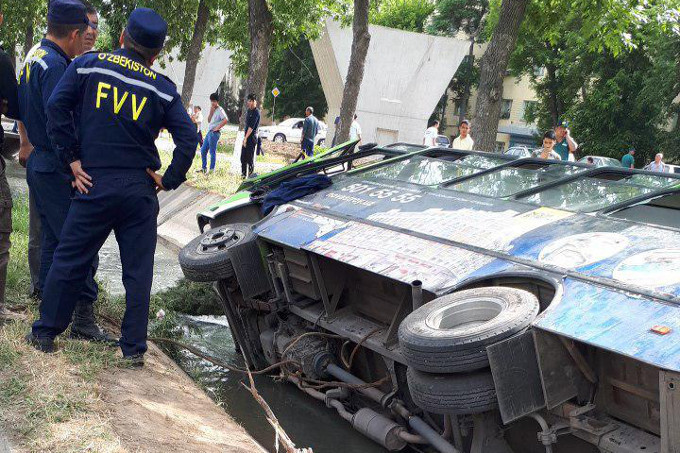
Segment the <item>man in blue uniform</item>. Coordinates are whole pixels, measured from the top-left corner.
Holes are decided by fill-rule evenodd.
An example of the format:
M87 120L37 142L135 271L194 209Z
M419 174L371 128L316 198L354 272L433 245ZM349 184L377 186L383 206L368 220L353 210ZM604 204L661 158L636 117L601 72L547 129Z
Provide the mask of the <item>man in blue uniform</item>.
M56 86L74 57L82 52L84 36L89 23L84 5L78 0L52 0L49 5L46 37L26 61L20 72L18 89L19 95L20 115L25 131L21 138L23 142L30 141L34 148L27 161L27 179L42 225L40 274L38 280L38 290L43 285L51 264L71 202L72 190L69 167L61 162L54 148L47 130L46 104ZM115 342L114 338L102 331L95 323L93 305L99 295L94 276L97 260L91 262L86 284L80 293L74 295L77 306L71 331L73 337L98 341Z
M114 231L119 246L126 294L126 309L122 325L120 343L123 354L135 365L142 365L146 346L148 316L157 233L158 191L175 189L183 182L192 162L197 144L196 132L173 82L149 68L163 47L167 31L167 23L151 9L139 8L131 13L127 26L121 36L122 49L111 53L87 53L73 62L57 86L47 105L48 129L58 154L70 164L76 190L44 288L39 320L35 322L29 340L35 347L46 352L53 350L53 339L67 328L77 295L84 284L90 264L109 234ZM162 127L172 134L176 146L171 163L163 176L154 173L162 166L154 141ZM79 122L74 128L72 116Z

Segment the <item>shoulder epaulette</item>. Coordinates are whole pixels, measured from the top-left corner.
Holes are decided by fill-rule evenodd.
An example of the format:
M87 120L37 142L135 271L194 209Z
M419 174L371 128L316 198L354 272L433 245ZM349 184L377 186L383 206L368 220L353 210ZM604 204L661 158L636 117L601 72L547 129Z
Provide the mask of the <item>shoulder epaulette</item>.
M177 87L176 86L175 82L166 75L158 73L162 76L162 77L172 84L173 87Z

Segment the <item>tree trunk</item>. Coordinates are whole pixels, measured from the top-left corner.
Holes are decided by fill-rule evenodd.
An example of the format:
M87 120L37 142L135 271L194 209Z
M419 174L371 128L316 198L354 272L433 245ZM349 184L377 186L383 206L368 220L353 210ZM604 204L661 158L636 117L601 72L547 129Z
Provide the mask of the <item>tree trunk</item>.
M26 33L23 48L23 57L25 58L28 53L32 47L33 46L34 32L34 27L33 23L31 23L27 26Z
M362 81L364 73L365 61L368 50L371 37L368 28L369 0L354 0L353 38L350 61L343 91L343 96L340 111L340 121L335 132L335 143L343 143L349 139L349 133L352 121L355 113Z
M448 94L449 93L445 92L442 98L441 103L443 101L439 119L440 125L440 126L443 130L446 125L446 112L448 101Z
M495 147L496 137L500 115L503 90L503 81L505 77L510 56L515 47L519 29L524 17L528 0L503 0L498 24L480 64L480 76L474 128L476 149L487 151L493 151Z
M246 96L253 93L261 103L264 98L265 87L268 70L269 57L273 38L273 24L272 15L266 0L249 0L249 21L250 49L248 75L245 92ZM240 120L240 128L244 129L247 109L247 104L246 99L242 99L242 108Z
M461 106L458 125L459 123L466 119L467 111L467 105L468 105L471 92L471 85L468 80L465 85L463 95L461 99ZM469 64L470 68L474 68L474 49L475 37L471 37L467 64Z
M548 79L548 85L549 107L551 117L553 126L557 125L559 120L560 112L559 104L558 103L557 88L556 69L554 63L547 63L546 66L546 71Z
M187 107L192 98L196 75L197 65L199 61L202 48L208 20L210 15L210 11L206 0L200 0L198 7L196 20L193 33L187 52L184 79L182 89L181 100L184 106Z

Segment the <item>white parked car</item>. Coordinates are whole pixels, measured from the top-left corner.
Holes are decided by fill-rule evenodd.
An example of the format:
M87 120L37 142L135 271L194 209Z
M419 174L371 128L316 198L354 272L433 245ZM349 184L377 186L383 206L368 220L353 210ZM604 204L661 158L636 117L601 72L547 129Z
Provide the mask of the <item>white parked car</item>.
M259 127L259 133L262 140L271 140L275 142L289 142L300 143L304 118L289 118L276 125ZM327 132L327 125L319 120L319 131L315 139L315 145L324 145Z
M680 174L680 165L674 165L666 164L669 169L669 171L667 172L671 173Z
M602 156L585 156L577 161L580 163L588 164L588 158L592 158L594 167L603 167L607 166L612 167L623 167L620 161L614 158Z
M505 154L515 156L519 158L523 158L532 157L532 152L528 147L524 146L514 146L509 148L503 153Z

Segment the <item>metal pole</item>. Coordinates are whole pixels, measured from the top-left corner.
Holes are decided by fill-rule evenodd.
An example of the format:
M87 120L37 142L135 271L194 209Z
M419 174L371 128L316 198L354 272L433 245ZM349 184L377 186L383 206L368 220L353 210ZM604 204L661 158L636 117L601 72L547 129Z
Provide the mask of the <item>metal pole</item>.
M272 112L272 124L275 124L275 110L276 96L274 96Z

